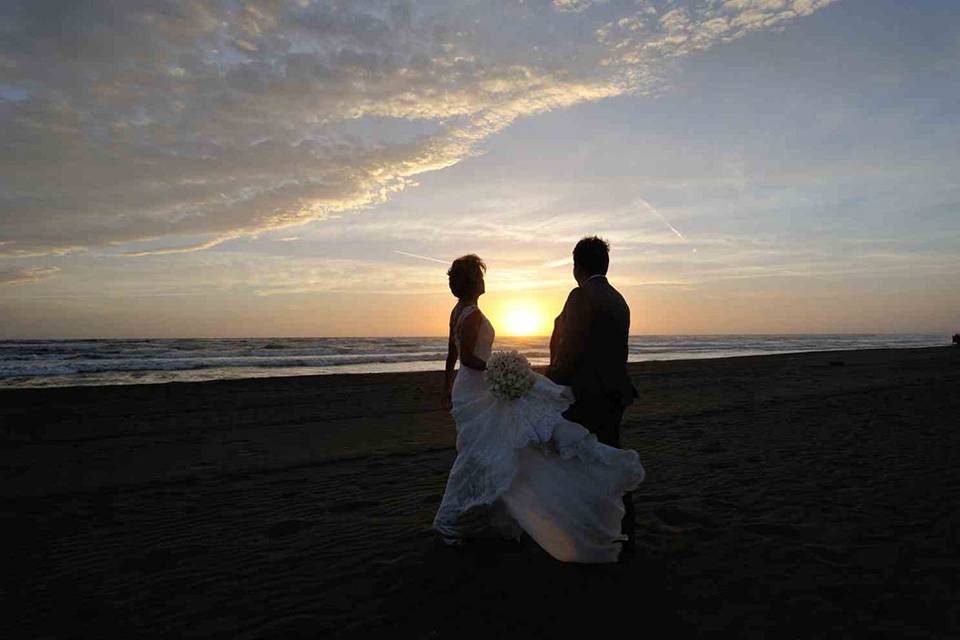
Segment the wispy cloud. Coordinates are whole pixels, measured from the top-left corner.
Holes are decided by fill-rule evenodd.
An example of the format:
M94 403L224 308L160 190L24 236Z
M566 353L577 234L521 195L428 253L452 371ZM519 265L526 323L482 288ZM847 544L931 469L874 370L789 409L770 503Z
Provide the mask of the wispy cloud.
M595 5L605 4L607 0L553 0L553 7L559 11L566 12L581 12Z
M558 0L549 16L526 5L501 5L496 12L467 2L446 2L438 13L418 5L375 1L364 3L200 0L160 5L148 0L81 4L67 12L61 5L18 0L0 6L0 18L6 25L0 82L15 99L0 101L3 116L0 207L0 254L26 256L158 239L204 238L188 245L129 251L130 256L183 253L212 247L228 239L323 219L373 206L414 185L418 175L448 167L478 152L480 144L521 117L624 94L661 91L669 61L752 32L779 27L829 4L831 0L642 2L594 11L586 0ZM572 19L585 21L577 36L558 38L549 35Z
M122 256L133 257L139 257L155 255L166 255L182 253L189 253L217 246L230 239L238 237L237 235L228 235L179 247L167 247L155 249L149 249L123 252Z
M7 285L21 285L33 283L48 279L56 275L61 269L57 267L38 267L30 268L13 267L9 268L0 268L0 286Z

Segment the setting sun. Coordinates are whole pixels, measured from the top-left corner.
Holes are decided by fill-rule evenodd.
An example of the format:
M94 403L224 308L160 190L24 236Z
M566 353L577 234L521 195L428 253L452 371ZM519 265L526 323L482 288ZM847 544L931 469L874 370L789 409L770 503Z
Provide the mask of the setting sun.
M516 303L509 306L503 314L502 325L504 334L511 336L524 336L543 335L548 334L546 316L542 310L529 303Z

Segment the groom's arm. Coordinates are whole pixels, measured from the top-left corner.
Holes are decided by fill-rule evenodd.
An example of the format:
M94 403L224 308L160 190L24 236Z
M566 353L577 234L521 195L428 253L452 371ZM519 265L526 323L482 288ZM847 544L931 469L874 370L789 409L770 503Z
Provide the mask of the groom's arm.
M570 383L583 355L585 340L590 321L589 306L585 294L580 288L571 291L565 304L562 314L562 325L560 338L556 348L556 355L547 371L547 376L556 383L565 385Z
M550 355L550 364L556 363L560 341L562 337L562 332L563 318L562 314L558 315L554 322L554 327L551 335L549 347Z

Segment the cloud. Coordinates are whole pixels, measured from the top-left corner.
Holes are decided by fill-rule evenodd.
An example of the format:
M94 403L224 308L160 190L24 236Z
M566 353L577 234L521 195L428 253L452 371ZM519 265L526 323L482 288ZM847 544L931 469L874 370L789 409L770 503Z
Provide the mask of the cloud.
M563 12L582 12L594 5L601 4L605 4L606 0L553 0L553 5L556 10Z
M37 267L33 268L13 267L7 268L0 268L0 286L7 285L20 285L32 283L47 279L53 276L61 270L56 267Z
M483 141L521 117L622 94L660 90L669 60L763 29L778 28L834 0L747 0L640 3L612 22L608 3L596 18L585 0L556 0L553 14L509 2L481 8L466 2L350 2L183 0L179 2L80 0L16 0L0 6L4 37L0 46L0 147L0 256L40 255L154 240L169 240L170 245L127 251L136 256L202 250L233 238L323 219L372 206L415 184L416 175L448 167L478 152ZM557 38L555 32L574 18L592 26Z

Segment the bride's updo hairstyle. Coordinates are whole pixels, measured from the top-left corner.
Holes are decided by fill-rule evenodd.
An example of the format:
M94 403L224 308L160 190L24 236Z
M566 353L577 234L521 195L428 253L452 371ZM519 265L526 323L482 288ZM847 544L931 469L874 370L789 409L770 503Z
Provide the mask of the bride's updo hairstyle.
M476 254L469 254L454 260L447 273L449 280L449 287L454 296L460 299L471 296L478 292L480 282L486 270L486 264Z

